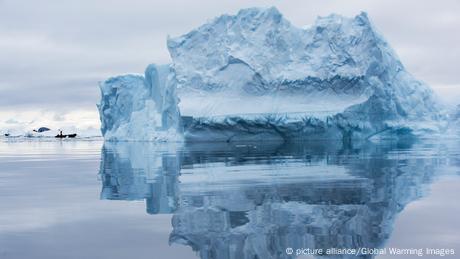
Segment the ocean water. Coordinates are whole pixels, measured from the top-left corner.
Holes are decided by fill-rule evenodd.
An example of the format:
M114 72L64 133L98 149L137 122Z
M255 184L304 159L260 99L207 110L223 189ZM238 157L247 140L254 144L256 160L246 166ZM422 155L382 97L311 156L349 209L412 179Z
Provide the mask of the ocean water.
M315 258L321 249L332 253L318 258L421 258L417 253L422 252L422 258L460 258L460 141L406 141L402 142L362 143L346 146L333 142L209 144L193 144L104 143L100 141L65 140L61 141L10 141L5 139L0 142L0 258L114 258ZM389 254L399 248L407 254ZM446 251L455 255L439 256Z

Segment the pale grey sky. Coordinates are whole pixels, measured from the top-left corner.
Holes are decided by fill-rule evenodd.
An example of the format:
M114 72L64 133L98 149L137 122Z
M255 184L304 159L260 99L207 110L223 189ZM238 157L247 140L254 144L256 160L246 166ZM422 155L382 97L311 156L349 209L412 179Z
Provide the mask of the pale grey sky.
M456 65L460 58L460 0L434 1L408 0L404 1L388 0L348 0L259 1L251 0L216 1L212 0L196 1L186 1L170 0L166 1L126 0L105 1L89 0L70 1L54 0L29 1L21 0L0 0L0 123L29 111L60 112L49 116L55 119L70 110L84 110L97 120L96 103L99 99L98 82L110 76L134 72L141 74L148 63L168 63L170 59L166 46L166 35L176 36L186 33L210 19L225 13L235 14L239 9L256 6L264 7L275 6L295 25L304 26L313 23L316 17L336 13L348 16L353 16L365 10L377 28L394 48L409 71L419 79L428 83L446 100L454 104L460 96L460 74Z

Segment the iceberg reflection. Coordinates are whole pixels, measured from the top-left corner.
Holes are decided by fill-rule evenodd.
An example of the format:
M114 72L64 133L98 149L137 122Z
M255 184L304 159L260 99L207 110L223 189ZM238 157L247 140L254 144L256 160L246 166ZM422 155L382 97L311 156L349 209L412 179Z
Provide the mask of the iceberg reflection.
M382 247L390 235L395 217L410 202L422 196L434 177L434 167L440 162L436 159L419 159L411 153L412 143L364 144L359 147L344 147L319 142L264 145L196 144L178 148L141 143L106 143L103 148L100 172L102 183L101 199L134 200L146 199L147 213L173 213L170 242L188 245L203 258L288 258L285 248L355 248L362 247L373 248Z
M160 149L155 145L151 143L139 143L105 143L102 150L102 159L100 169L100 173L102 184L101 199L120 200L146 200L146 209L148 214L171 213L177 208L178 182L178 175L180 171L180 160L178 155L166 149Z

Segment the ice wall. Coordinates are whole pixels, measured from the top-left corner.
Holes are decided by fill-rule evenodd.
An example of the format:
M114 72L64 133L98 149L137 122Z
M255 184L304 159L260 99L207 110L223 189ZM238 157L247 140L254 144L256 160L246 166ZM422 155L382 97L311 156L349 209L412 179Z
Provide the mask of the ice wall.
M98 106L101 122L101 131L105 139L111 141L177 141L182 140L180 114L178 108L178 99L175 93L175 84L171 83L173 75L170 71L169 65L158 66L156 65L149 65L145 72L145 76L141 75L124 75L111 78L100 84L101 94L101 100Z

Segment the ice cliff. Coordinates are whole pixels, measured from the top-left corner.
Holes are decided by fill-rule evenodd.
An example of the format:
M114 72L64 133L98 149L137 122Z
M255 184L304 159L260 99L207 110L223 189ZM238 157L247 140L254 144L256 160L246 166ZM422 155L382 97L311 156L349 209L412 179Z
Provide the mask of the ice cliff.
M128 105L141 103L134 115L133 109L121 109L123 98L111 110L101 109L102 131L106 139L148 139L159 134L156 115L161 104L154 97L159 94L145 89L161 89L166 85L172 95L176 93L181 102L168 102L169 114L173 114L175 127L181 124L177 115L181 111L185 139L191 141L228 141L269 139L282 140L295 138L312 139L340 139L347 140L420 134L439 130L440 108L430 88L409 74L387 42L378 34L364 12L353 18L346 18L335 14L325 17L319 17L313 25L305 29L295 27L281 15L276 8L261 9L251 8L242 10L235 15L224 15L182 36L168 39L167 44L172 60L169 76L159 76L150 88L144 85L142 77L128 76L111 79L103 84L101 107L105 107L107 102L113 102L121 96L128 96ZM120 92L109 90L125 82L130 86ZM175 95L169 99L177 100Z
M180 115L178 108L178 99L175 93L175 86L170 84L168 78L172 76L169 65L158 66L154 65L149 65L145 72L145 76L141 75L126 75L114 77L107 80L100 85L101 93L101 101L98 106L101 122L101 132L106 140L120 140L173 141L182 140Z

